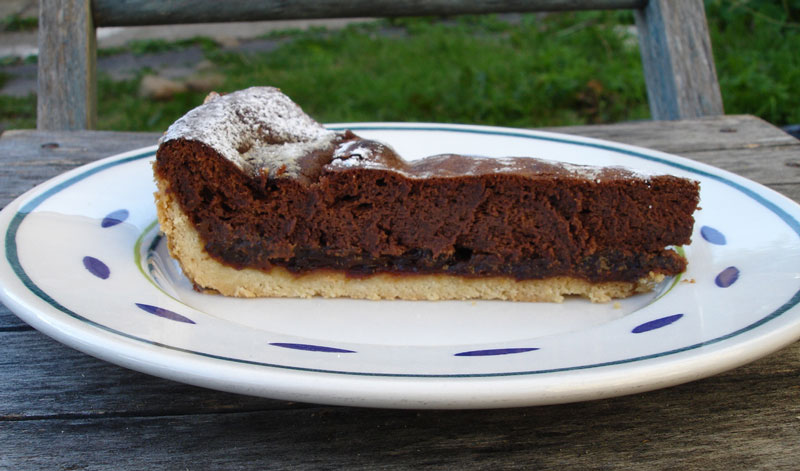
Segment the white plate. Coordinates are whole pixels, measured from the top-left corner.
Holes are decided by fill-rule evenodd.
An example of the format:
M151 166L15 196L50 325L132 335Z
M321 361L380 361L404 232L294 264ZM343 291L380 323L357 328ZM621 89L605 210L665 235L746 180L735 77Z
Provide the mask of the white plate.
M501 128L411 124L357 124L348 126L364 137L387 141L408 158L445 152L498 156L526 155L578 163L610 164L689 177L701 181L701 204L691 245L684 248L690 266L681 279L668 280L657 291L617 303L594 304L576 298L560 304L492 302L422 302L307 299L234 299L195 293L168 256L155 222L151 168L154 147L117 155L77 169L38 186L8 205L0 214L5 246L0 269L3 302L26 322L55 339L99 358L150 374L211 388L281 399L347 405L412 408L481 408L563 403L640 392L705 377L745 363L784 347L800 337L800 206L759 184L709 166L655 151L579 137Z

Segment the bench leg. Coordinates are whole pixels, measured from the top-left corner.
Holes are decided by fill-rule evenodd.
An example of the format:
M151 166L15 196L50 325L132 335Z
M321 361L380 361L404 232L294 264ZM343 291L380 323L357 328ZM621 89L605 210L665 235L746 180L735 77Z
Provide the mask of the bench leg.
M715 68L703 0L649 0L645 7L636 11L636 21L652 118L656 120L690 119L702 116L724 114L723 104Z
M90 0L40 0L39 29L37 130L60 130L93 129L96 123L96 36L91 14Z

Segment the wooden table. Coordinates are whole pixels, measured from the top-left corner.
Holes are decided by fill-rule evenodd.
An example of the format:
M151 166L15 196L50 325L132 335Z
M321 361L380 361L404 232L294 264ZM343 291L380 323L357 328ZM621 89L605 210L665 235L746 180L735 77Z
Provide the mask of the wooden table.
M453 411L372 410L285 402L211 391L137 373L95 359L57 343L27 326L0 304L0 469L86 470L91 469L350 469L407 468L452 469L466 468L669 469L771 470L800 468L800 343L733 371L688 384L638 395L573 404L503 410ZM562 128L558 131L637 144L693 158L747 176L800 202L800 141L752 116L728 116L693 121L636 123L602 126ZM158 135L130 133L6 131L0 138L0 205L5 205L22 192L55 175L101 157L155 143Z

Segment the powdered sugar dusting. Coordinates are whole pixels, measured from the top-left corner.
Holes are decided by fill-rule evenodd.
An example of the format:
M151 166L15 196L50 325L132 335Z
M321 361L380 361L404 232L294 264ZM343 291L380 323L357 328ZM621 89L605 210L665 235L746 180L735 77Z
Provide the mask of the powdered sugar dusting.
M190 111L170 126L159 143L180 139L199 141L209 146L252 177L265 173L275 177L296 177L301 173L300 159L316 151L333 151L333 159L326 167L330 169L364 168L389 170L413 178L452 177L498 173L514 173L567 176L599 182L608 178L633 178L649 180L652 175L618 167L599 167L546 161L532 158L506 157L499 158L445 154L406 163L386 144L359 139L347 140L333 148L338 134L325 128L302 111L300 107L275 87L252 87L225 95L210 94L202 105Z
M331 168L337 168L341 169L350 168L365 168L382 169L396 171L400 171L397 168L388 166L383 162L375 158L384 154L384 152L391 149L381 143L374 141L365 141L359 139L345 142L336 147L333 156L333 160L327 165Z
M558 164L568 173L578 178L583 178L591 180L597 180L601 175L603 171L602 167L597 167L565 163Z
M530 157L492 157L469 155L445 154L435 155L407 162L396 156L390 148L374 141L355 140L340 144L334 151L334 160L325 167L332 170L365 169L376 169L394 172L412 179L441 178L455 178L493 174L516 174L533 177L576 179L598 183L609 180L632 179L649 181L652 176L623 167L601 167L560 162Z
M177 139L196 140L204 143L248 173L253 174L265 169L271 173L279 169L288 176L294 176L299 169L297 159L311 151L325 149L331 146L336 133L325 128L303 112L301 108L275 87L253 87L225 95L210 96L204 104L190 111L168 128L161 142Z
M346 164L347 160L354 160L347 157L359 156L363 159L369 159L373 157L373 149L366 145L363 140L346 141L336 148L333 156L334 160L339 160L339 163L347 165L352 165L352 163Z

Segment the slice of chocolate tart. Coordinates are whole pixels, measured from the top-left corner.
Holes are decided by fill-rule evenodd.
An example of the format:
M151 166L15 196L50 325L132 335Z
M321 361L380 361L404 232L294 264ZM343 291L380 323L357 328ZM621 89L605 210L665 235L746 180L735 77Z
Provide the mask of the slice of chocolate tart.
M322 127L276 88L256 87L221 96L216 94L175 122L161 139L154 168L158 217L171 253L197 288L239 297L339 297L418 300L481 299L560 302L568 295L584 296L599 303L653 289L663 278L681 273L688 262L671 247L689 244L699 197L699 183L670 175L644 175L627 169L578 166L525 157L492 158L446 154L406 162L385 144L361 138L349 131L335 132Z

